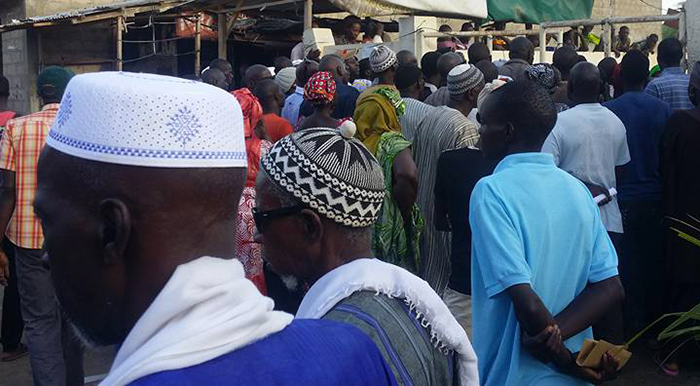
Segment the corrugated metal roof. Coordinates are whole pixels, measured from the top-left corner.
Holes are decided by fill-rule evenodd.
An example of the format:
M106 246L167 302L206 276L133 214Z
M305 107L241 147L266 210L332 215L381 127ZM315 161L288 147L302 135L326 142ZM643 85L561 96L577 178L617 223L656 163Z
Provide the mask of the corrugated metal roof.
M90 16L123 10L128 10L137 8L153 6L159 8L156 10L161 10L159 6L163 6L167 9L187 3L190 0L128 0L110 4L62 12L50 15L32 17L24 19L14 19L7 23L0 26L0 32L8 31L18 29L28 28L38 24L78 20Z

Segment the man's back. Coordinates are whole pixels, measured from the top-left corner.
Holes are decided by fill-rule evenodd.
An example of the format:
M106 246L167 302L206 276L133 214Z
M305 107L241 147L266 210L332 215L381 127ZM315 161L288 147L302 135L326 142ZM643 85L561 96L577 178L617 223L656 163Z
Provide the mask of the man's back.
M379 348L394 374L398 385L449 385L453 383L454 375L454 353L445 354L432 345L429 330L421 325L415 314L402 299L392 298L382 294L377 295L374 291L357 291L339 303L324 316L323 320L332 320L353 325L359 328L372 339Z
M368 337L355 327L327 321L315 320L295 320L283 330L256 342L227 354L201 364L182 369L161 372L150 375L133 382L134 386L159 385L285 385L396 385L394 378L376 346Z
M618 181L619 201L644 200L661 200L661 180L659 172L659 152L662 135L671 112L669 104L643 92L627 92L620 97L604 104L609 109L618 116L625 126L631 160L621 181Z
M671 67L663 70L660 76L651 80L647 86L645 91L649 94L670 104L673 111L677 110L690 109L694 107L689 98L688 92L689 80L689 76L679 67Z
M499 163L493 175L482 179L475 188L470 202L470 222L473 234L472 265L472 294L474 347L479 359L479 372L483 385L528 385L533 384L572 385L583 384L540 362L521 348L521 332L512 301L505 291L512 286L519 284L530 284L551 314L556 315L578 296L589 282L597 282L617 275L617 259L611 242L600 221L597 208L584 185L554 165L551 155L540 153L523 153L509 156ZM579 350L585 338L592 338L590 328L564 342L573 353Z
M511 78L515 80L523 79L525 75L525 71L530 65L528 62L522 59L511 59L498 69L499 75L509 76Z
M410 98L403 98L403 100L406 105L406 112L398 118L401 124L402 133L408 141L413 141L417 130L423 121L434 107L427 104L416 99Z
M29 249L41 249L43 245L43 235L40 222L36 217L32 206L36 193L36 173L39 156L45 144L47 135L58 111L59 104L47 104L39 112L9 121L4 131L0 147L0 169L15 172L16 207L6 234L13 243L21 247Z
M444 151L439 158L434 192L436 199L441 201L450 221L452 234L451 253L451 273L448 287L464 294L471 294L471 230L469 226L469 203L472 191L479 180L484 177L491 174L496 166L494 161L487 159L480 150L467 148Z
M434 189L438 160L443 151L476 145L479 137L475 125L460 112L444 105L433 109L422 123L413 140L413 155L418 170L419 180L417 202L427 225L424 232L423 243L421 250L422 265L421 275L439 294L443 291L448 279L449 269L450 242L449 233L437 231L434 226Z
M616 186L615 167L627 164L630 160L624 124L609 110L596 103L582 104L559 114L556 125L543 145L542 151L553 155L555 164L565 171L570 173L580 180L610 189ZM601 218L609 232L623 233L622 221L617 201L615 197L612 202L601 207Z

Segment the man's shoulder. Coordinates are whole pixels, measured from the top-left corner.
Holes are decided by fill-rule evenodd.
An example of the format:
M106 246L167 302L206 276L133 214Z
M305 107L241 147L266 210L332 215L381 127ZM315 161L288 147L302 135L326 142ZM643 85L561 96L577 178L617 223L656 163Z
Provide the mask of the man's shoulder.
M367 336L354 326L325 320L297 319L282 330L267 337L203 363L185 368L169 370L149 375L131 384L139 386L171 384L188 385L199 385L208 382L215 384L235 380L235 384L244 385L273 384L284 385L293 385L317 379L320 386L326 380L334 379L346 371L347 366L323 366L308 367L309 364L317 362L318 358L324 358L333 363L351 363L364 361L363 366L373 363L377 364L374 375L378 373L382 363L377 351L374 356L367 354L377 347ZM369 376L365 380L377 379ZM336 369L331 371L329 367Z

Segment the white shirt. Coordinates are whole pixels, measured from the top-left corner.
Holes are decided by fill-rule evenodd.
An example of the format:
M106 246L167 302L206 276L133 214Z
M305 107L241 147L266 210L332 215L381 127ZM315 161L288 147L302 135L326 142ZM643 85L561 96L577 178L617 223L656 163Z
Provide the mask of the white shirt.
M625 126L617 116L609 110L598 103L580 104L559 114L556 125L543 145L542 151L553 154L556 165L581 180L610 189L616 186L615 167L627 164L631 160L627 142ZM615 196L612 202L600 207L602 220L608 232L623 233L623 226L617 199Z

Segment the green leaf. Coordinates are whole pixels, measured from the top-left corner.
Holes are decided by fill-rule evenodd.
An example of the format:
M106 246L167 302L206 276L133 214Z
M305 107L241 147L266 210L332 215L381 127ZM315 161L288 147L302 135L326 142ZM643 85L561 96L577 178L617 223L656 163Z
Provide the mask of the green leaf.
M692 319L695 320L700 320L700 303L688 311L684 313L675 321L660 333L658 337L659 340L663 340L674 333L675 329L687 321Z
M675 228L671 227L670 229L676 232L677 232L678 236L683 239L699 247L700 247L700 240L686 233Z

